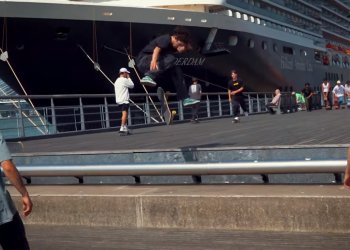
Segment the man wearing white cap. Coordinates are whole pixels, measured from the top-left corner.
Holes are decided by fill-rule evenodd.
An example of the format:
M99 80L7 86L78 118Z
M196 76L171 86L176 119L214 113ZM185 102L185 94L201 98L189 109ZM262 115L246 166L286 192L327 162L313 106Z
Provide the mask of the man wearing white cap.
M343 103L344 105L344 100L345 90L343 85L341 85L341 81L339 79L336 83L336 85L333 89L334 101L334 105L336 109L338 109L340 108Z
M122 133L128 133L127 122L128 113L129 105L129 89L131 89L135 86L129 75L131 73L125 68L120 68L119 72L119 76L117 79L114 84L115 92L116 103L120 106L121 106L122 113L120 131Z

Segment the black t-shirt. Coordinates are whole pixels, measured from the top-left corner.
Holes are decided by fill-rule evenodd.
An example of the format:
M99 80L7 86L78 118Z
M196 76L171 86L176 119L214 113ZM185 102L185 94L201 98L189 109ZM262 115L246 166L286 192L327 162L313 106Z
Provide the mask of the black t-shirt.
M302 91L302 92L304 96L304 97L308 97L312 92L311 88L304 88Z
M242 87L244 87L243 82L241 79L238 79L234 81L231 78L228 82L228 89L231 91L235 91L241 88ZM236 96L243 96L243 91L240 92L235 95Z
M172 46L171 41L171 36L168 34L164 35L162 35L158 37L153 40L147 45L144 48L140 53L143 54L152 54L155 48L157 47L161 48L161 54L175 53L177 50Z

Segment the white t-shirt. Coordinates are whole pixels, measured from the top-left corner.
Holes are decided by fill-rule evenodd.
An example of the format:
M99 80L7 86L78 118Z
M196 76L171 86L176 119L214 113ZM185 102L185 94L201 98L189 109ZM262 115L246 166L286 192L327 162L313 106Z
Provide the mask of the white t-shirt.
M336 85L333 90L332 92L333 92L335 96L339 97L344 96L345 92L344 86L342 85Z
M134 84L131 78L119 77L114 84L115 92L116 103L119 104L125 104L129 103L129 87L131 90L134 86Z
M323 92L329 92L330 90L330 83L328 82L326 83L322 83L322 86Z

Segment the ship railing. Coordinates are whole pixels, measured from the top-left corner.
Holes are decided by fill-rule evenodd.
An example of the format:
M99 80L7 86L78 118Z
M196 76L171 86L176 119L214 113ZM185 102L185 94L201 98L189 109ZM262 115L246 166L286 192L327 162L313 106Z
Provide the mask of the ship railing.
M18 96L0 96L0 125L0 129L5 138L18 138L73 133L77 133L107 129L117 129L120 125L121 113L120 109L116 103L114 94L81 94L79 95L40 95ZM154 101L154 107L146 94L131 94L130 97L133 101L130 106L128 117L128 124L131 128L139 127L160 125L165 124L161 120L157 111L160 111L161 107L160 103L157 98L156 94L148 94ZM228 117L233 115L232 105L228 102L228 97L226 92L217 92L213 93L203 93L198 114L199 119L214 119L222 117ZM265 105L273 98L273 93L269 92L247 92L245 95L246 106L251 114L258 114L267 112ZM186 122L192 118L192 108L183 106L176 98L175 93L167 93L169 106L171 110L175 110L177 114L174 119L174 123ZM289 92L283 93L281 107L282 113L297 112L297 106L294 99ZM36 112L25 100L32 99L35 106ZM317 94L314 98L315 104L320 105L320 98ZM13 101L5 104L1 101L10 99Z

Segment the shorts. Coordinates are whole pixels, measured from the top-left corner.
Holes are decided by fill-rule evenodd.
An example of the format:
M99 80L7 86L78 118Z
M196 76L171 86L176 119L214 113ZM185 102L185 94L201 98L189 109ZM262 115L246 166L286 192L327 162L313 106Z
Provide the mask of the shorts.
M128 111L129 107L129 103L125 103L121 104L118 104L118 105L121 109L121 111Z
M339 96L338 99L339 106L340 105L344 103L344 96Z
M11 249L30 250L29 245L26 237L25 230L23 223L18 213L18 211L14 216L12 221L9 222L4 224L0 225L0 244L4 250L13 250Z

